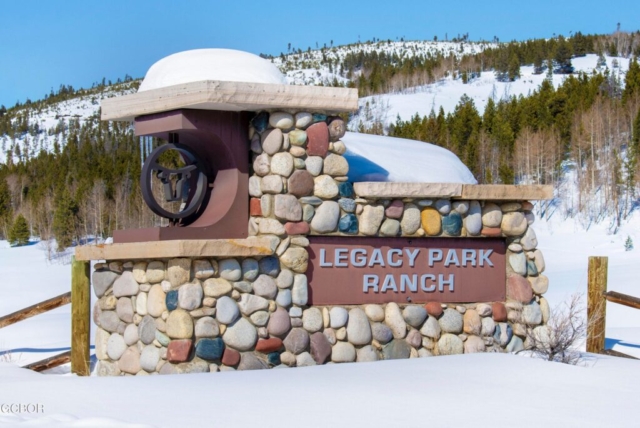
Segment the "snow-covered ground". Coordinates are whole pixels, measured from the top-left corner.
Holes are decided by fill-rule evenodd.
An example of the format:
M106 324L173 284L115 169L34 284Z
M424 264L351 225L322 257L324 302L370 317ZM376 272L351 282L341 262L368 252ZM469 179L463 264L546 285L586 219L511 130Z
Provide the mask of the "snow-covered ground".
M539 242L539 247L543 253L547 264L547 274L550 280L549 290L546 295L552 307L568 300L573 293L584 294L584 302L586 307L588 257L593 256L608 256L608 290L615 291L640 298L640 262L640 213L635 212L630 221L624 223L618 233L612 234L606 222L594 225L587 231L580 223L570 219L564 221L560 218L553 218L549 221L538 221L534 226ZM606 303L606 347L640 358L640 310L613 303ZM628 236L635 242L635 250L625 251L624 244Z
M291 369L143 377L95 378L41 375L0 362L0 403L35 403L44 406L41 414L0 414L0 425L62 427L289 427L418 427L422 426L453 427L637 427L637 386L640 381L640 362L620 358L591 356L583 368L507 354L473 354L455 356L349 364L339 364Z
M71 249L51 261L47 261L47 249L43 242L33 243L27 246L10 248L7 241L0 241L0 317L37 303L70 291L71 277L70 267ZM7 327L0 329L0 355L0 361L7 360L23 365L44 359L68 350L70 345L71 312L70 304Z
M244 426L282 426L282 412L286 412L288 420L307 426L417 426L426 423L451 426L473 423L478 426L637 426L631 415L637 401L634 392L640 378L640 362L617 358L588 355L581 368L512 355L493 354L456 356L268 371L125 378L77 378L68 374L68 367L55 369L48 375L34 373L17 367L69 349L70 311L69 305L0 330L0 375L0 403L36 403L44 405L45 413L14 415L0 412L0 425L122 427L157 426ZM546 261L550 287L546 295L552 307L560 304L575 293L586 293L588 256L609 256L609 289L640 297L638 251L624 251L624 242L629 235L636 244L640 243L640 214L636 213L614 236L604 224L593 226L587 231L576 221L552 217L549 221L539 220L533 225ZM0 241L0 316L69 290L70 274L67 255L52 263L47 261L43 243L11 249L5 241ZM640 311L608 303L607 312L607 347L640 357ZM424 403L437 403L438 411L424 413ZM496 410L501 417L482 417L488 407ZM170 403L173 411L161 410L159 403ZM464 403L465 412L460 412L460 403Z

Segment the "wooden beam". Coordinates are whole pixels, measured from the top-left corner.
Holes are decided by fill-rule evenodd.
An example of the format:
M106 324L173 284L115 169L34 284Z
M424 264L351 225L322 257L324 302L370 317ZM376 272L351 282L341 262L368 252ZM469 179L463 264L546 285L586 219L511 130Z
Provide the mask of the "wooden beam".
M59 307L67 304L71 302L71 291L63 294L20 310L7 315L0 318L0 328L7 326Z
M71 351L67 351L62 353L27 365L22 367L38 372L40 372L71 362Z
M606 302L604 295L607 290L607 281L608 257L589 257L588 274L588 297L587 320L588 324L587 331L587 343L586 348L587 352L596 353L602 353L605 348Z
M638 309L640 309L640 298L635 297L616 292L610 291L603 294L607 301L627 306Z
M72 301L71 344L71 351L70 355L71 363L71 372L81 376L86 376L90 375L90 302L90 262L84 261L78 261L72 256L72 289L71 293Z

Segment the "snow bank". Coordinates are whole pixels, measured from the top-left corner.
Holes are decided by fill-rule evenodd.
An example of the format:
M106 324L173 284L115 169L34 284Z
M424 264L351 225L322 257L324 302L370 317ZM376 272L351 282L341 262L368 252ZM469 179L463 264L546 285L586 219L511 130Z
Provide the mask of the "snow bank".
M414 140L349 132L342 138L348 150L344 155L349 164L349 179L353 182L371 181L453 183L476 184L477 182L467 167L462 163L458 157L448 150L432 144Z
M139 92L185 83L206 80L211 80L258 83L275 84L288 84L285 76L270 62L256 55L246 52L228 49L196 49L177 53L161 59L151 66L139 88Z
M123 427L140 426L175 427L279 427L288 426L323 427L477 426L510 427L578 426L583 427L637 427L637 386L640 381L640 362L611 357L590 355L583 368L512 355L484 353L368 363L330 365L289 369L160 376L99 378L41 375L0 362L0 403L37 403L44 406L42 414L0 414L0 424L61 427L78 426Z

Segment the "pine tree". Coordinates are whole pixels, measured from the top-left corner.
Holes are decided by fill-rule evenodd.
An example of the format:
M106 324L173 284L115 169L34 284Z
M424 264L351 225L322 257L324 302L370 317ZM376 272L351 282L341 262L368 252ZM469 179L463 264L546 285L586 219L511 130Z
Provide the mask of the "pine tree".
M10 193L9 188L5 179L0 177L0 235L6 238L9 232L9 227L11 222L12 214L12 210Z
M640 154L640 110L639 110L634 121L633 126L633 133L632 140L634 149Z
M629 68L626 74L625 81L625 88L623 92L622 97L623 104L625 104L636 95L640 95L640 66L638 63L637 58L634 58L630 63Z
M66 188L64 190L58 199L53 221L53 234L57 241L58 251L62 251L66 248L72 245L75 228L75 219L77 211L77 207Z
M586 38L582 33L578 31L571 39L573 50L573 55L576 57L582 57L586 56L587 50L587 42Z
M629 235L626 240L624 245L625 249L625 251L629 251L633 250L634 246L633 245L633 241L631 237Z
M509 59L507 49L503 48L498 51L495 66L495 70L496 80L501 82L505 82L509 80Z
M30 236L29 227L27 222L23 215L19 214L14 222L12 227L9 233L9 241L12 246L20 246L28 244Z
M639 110L633 123L631 143L627 155L627 177L628 181L627 185L629 189L633 191L635 184L635 176L637 167L640 160L640 112Z
M553 82L553 64L550 58L547 62L547 74L545 78L546 80L547 81L552 84Z
M453 150L467 165L473 173L477 173L477 167L478 155L477 151L478 143L478 134L481 124L481 118L478 113L473 100L464 93L455 109L450 121L450 130Z
M569 74L573 73L573 67L571 63L571 48L569 44L564 37L560 36L558 40L558 44L556 49L555 58L554 58L558 67L558 72L561 74Z
M534 68L533 74L534 74L538 75L543 73L544 69L544 62L543 55L540 49L536 49L534 54L534 58L533 62Z
M509 62L508 73L508 77L510 81L514 81L518 78L520 77L520 62L516 53L514 51L511 55Z
M496 113L496 106L494 100L490 97L485 108L482 120L483 127L487 133L491 134L492 132L494 120Z
M506 184L515 184L515 175L511 163L513 150L515 142L515 136L507 118L504 109L499 109L496 114L493 121L492 136L497 145L500 157L498 173L501 183Z
M597 66L598 69L603 69L607 67L607 64L606 59L603 53L601 51L598 55Z

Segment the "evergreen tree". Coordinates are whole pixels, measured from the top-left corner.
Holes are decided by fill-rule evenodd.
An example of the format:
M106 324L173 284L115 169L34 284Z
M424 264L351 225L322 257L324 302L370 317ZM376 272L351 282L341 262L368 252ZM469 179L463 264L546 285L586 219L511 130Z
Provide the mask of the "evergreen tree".
M607 67L607 64L606 59L603 53L601 51L598 55L597 65L596 68L598 69L602 69Z
M572 37L571 41L573 50L573 55L576 57L582 57L586 56L587 50L587 42L588 44L586 37L579 31Z
M632 135L629 153L629 157L634 161L632 162L637 162L640 158L640 109L637 114L633 123Z
M632 139L633 143L638 150L640 151L640 110L639 110L634 121L633 126L633 134Z
M433 142L442 147L447 147L449 139L449 131L443 107L441 106L439 110L438 115L436 119L436 124L437 130L438 140Z
M497 55L495 66L495 70L496 80L503 82L509 81L509 59L507 49L500 49Z
M541 50L537 49L535 50L533 63L534 69L533 74L534 74L538 75L543 73L544 69L544 58L542 53Z
M637 61L637 58L634 58L630 63L629 68L626 74L625 81L625 88L622 94L622 100L624 104L625 104L636 95L640 96L640 66Z
M6 238L9 232L9 227L11 222L12 214L12 210L10 193L9 188L5 179L0 176L0 235Z
M508 73L508 77L509 81L514 81L518 78L520 77L520 62L516 53L514 53L516 52L512 53L509 62Z
M563 36L558 37L558 42L555 54L555 60L557 65L557 69L558 73L563 74L569 74L573 73L573 67L571 63L571 47Z
M29 227L27 222L25 218L22 214L19 214L14 222L12 227L9 233L9 241L12 246L20 246L28 244L30 236Z
M625 184L626 190L630 195L635 195L636 189L636 179L637 169L640 158L640 111L639 111L633 123L631 141L628 147L626 158L624 163L626 176Z
M506 112L503 108L498 110L494 118L492 130L492 136L497 145L500 157L498 173L500 180L503 184L515 184L515 175L511 163L515 139L514 133L509 123Z
M448 117L451 135L453 149L473 173L477 173L477 160L478 134L481 124L481 119L472 99L465 94L461 98L453 114Z
M62 251L66 248L72 245L75 229L75 218L77 211L77 207L70 195L68 191L65 187L57 202L53 222L53 233L58 245L58 251Z
M547 74L545 78L545 80L552 84L553 80L553 64L551 59L550 59L548 60L547 61Z
M496 108L494 100L490 97L485 108L482 120L483 127L487 133L492 134L494 120L496 113Z
M633 245L633 241L631 237L629 235L626 240L624 245L625 249L625 251L629 251L633 250L634 246Z

